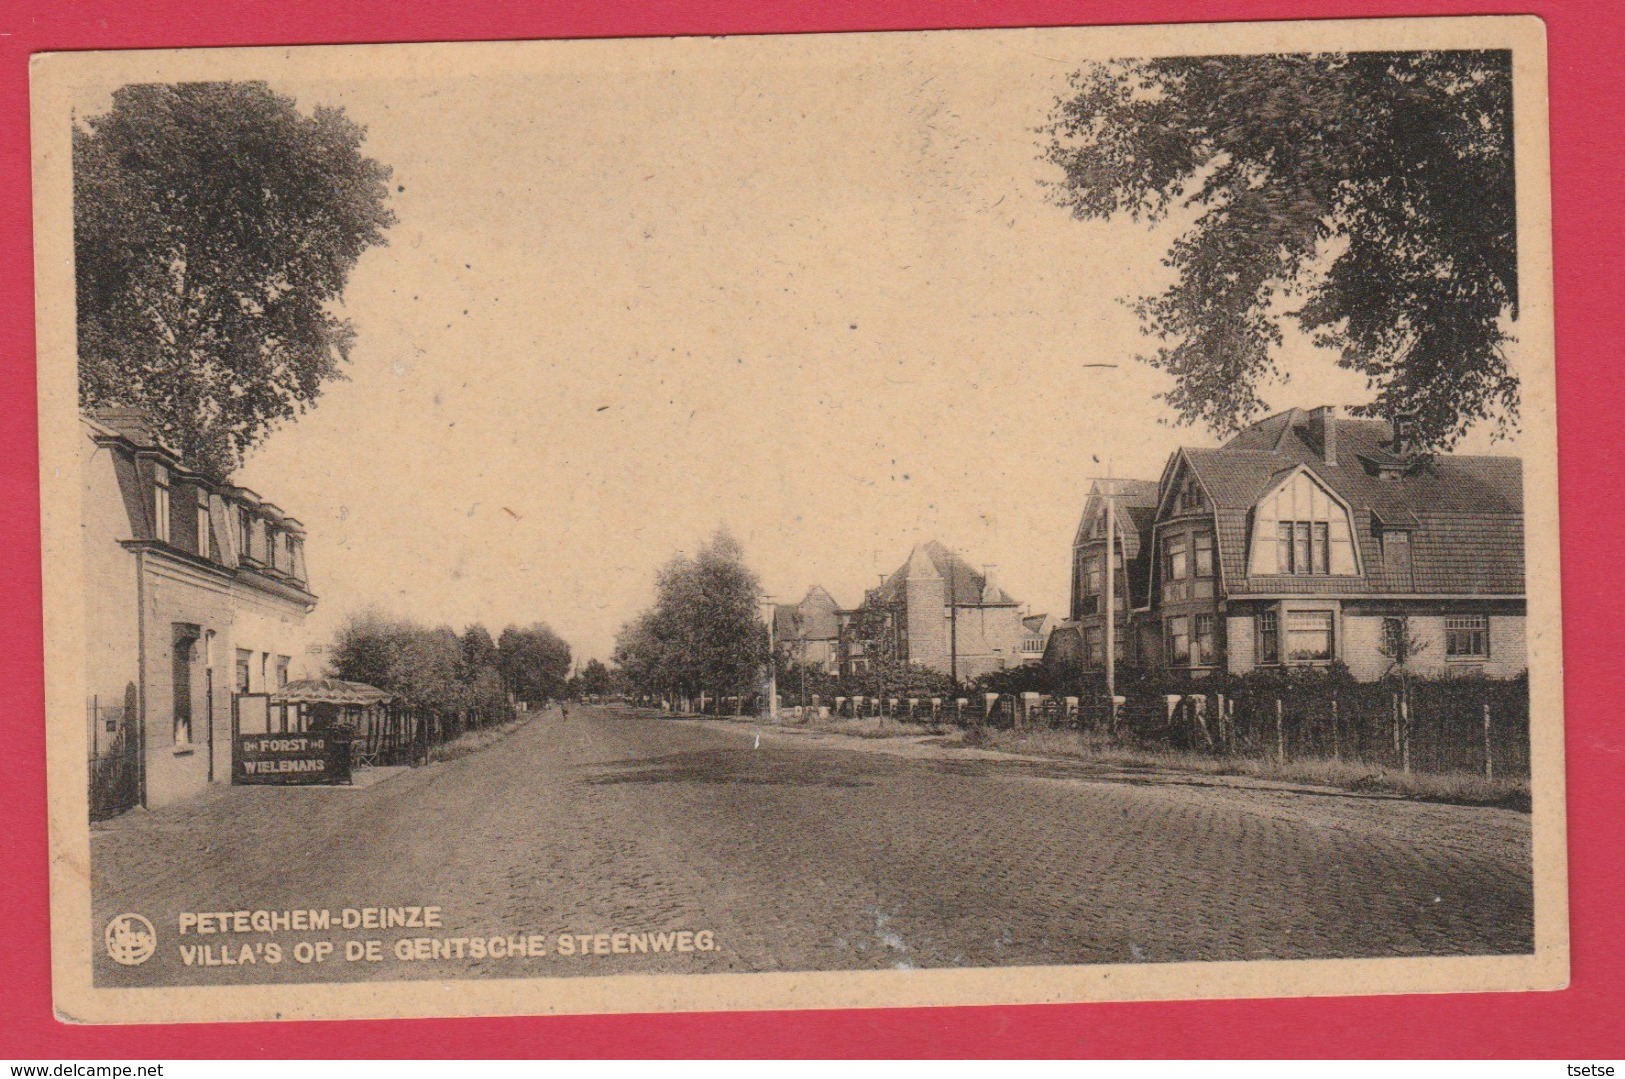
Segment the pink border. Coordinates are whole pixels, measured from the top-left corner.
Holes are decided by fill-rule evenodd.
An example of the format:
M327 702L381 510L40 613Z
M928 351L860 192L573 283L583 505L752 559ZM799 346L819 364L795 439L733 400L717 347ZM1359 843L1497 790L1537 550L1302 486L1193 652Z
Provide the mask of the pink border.
M0 23L0 228L0 355L5 359L0 422L0 591L12 613L0 623L0 724L11 753L0 783L0 987L0 1057L89 1058L504 1056L805 1056L1568 1057L1625 1057L1621 969L1625 956L1625 728L1619 721L1617 655L1603 644L1617 627L1621 573L1610 529L1625 525L1625 511L1590 492L1618 490L1625 401L1612 361L1625 337L1619 292L1625 269L1620 207L1625 117L1618 52L1625 16L1608 0L1507 2L1431 0L1113 0L1046 3L1035 0L810 0L782 7L745 0L523 4L494 0L411 6L392 0L186 3L182 0L12 0ZM50 1006L36 438L29 190L27 61L33 51L113 48L820 31L1488 13L1541 15L1549 31L1564 551L1573 982L1567 991L1541 994L1137 1004L798 1013L440 1020L284 1024L93 1028L58 1024Z

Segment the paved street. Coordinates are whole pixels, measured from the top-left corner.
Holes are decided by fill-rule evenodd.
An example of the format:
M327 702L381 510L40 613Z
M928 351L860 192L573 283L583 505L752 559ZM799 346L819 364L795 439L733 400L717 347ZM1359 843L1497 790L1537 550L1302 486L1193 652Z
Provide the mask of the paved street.
M385 978L842 969L1525 952L1533 947L1529 816L1505 810L1432 805L1319 789L1247 785L1073 763L1006 760L929 746L805 736L716 721L677 721L612 706L542 714L484 751L408 772L365 790L222 787L189 804L129 815L92 829L98 980L131 985ZM440 905L444 927L176 937L180 912L303 910ZM223 945L328 940L379 939L388 959L272 964L184 966L177 942ZM525 936L546 936L547 955L398 961L390 951L399 937ZM558 935L710 930L715 950L662 954L558 955ZM158 927L158 954L140 968L108 962L100 928L123 911L142 913Z

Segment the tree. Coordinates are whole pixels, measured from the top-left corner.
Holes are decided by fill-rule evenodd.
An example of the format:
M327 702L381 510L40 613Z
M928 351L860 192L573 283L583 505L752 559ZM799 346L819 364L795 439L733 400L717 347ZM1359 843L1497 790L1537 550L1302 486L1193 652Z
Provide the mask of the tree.
M601 661L596 658L588 661L575 682L574 690L577 696L587 697L607 695L613 691L613 679L609 668Z
M1337 364L1363 375L1373 398L1357 412L1367 415L1407 414L1420 448L1447 448L1479 419L1493 419L1499 434L1517 422L1520 386L1507 364L1508 322L1518 315L1510 52L1438 52L1187 57L1093 63L1076 73L1050 118L1044 156L1064 173L1050 189L1053 200L1082 220L1127 215L1152 224L1179 210L1196 215L1164 260L1178 275L1170 289L1135 305L1145 330L1163 344L1144 361L1173 375L1174 387L1162 396L1186 423L1202 422L1219 433L1235 430L1264 409L1259 387L1281 375L1271 351L1283 341L1279 320L1293 317L1321 346L1341 349ZM1302 301L1294 312L1279 310L1289 300Z
M391 619L370 608L351 616L340 629L332 653L331 663L335 676L388 690L405 703L447 712L468 708L473 699L466 676L461 642L449 627L430 629L405 620Z
M744 695L756 691L761 673L769 658L767 629L760 614L760 580L744 565L742 548L726 530L719 528L693 560L678 554L658 573L654 606L624 627L617 637L614 659L630 686L649 693L675 692L691 696L703 692Z
M390 169L359 152L365 131L336 108L318 108L308 116L261 81L124 86L115 92L109 112L82 120L73 135L80 404L84 407L113 404L146 406L169 441L198 469L223 480L271 429L305 410L347 361L353 338L351 325L332 311L361 253L384 240L394 217L386 206Z
M539 703L562 696L571 664L571 648L547 625L539 623L527 628L508 627L501 633L497 643L502 674L509 691L518 699L533 703Z
M487 667L497 667L500 662L500 653L497 645L486 628L480 624L474 624L465 628L461 641L464 666L471 672Z

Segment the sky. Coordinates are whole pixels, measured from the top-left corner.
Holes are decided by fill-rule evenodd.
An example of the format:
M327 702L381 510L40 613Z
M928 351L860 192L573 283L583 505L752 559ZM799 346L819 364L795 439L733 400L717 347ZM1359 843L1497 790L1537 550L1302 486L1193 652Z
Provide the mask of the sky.
M329 384L314 408L253 451L238 479L305 522L318 640L363 605L453 628L548 622L585 658L608 658L617 628L650 602L656 568L725 524L774 598L792 602L817 583L848 605L932 537L985 566L1034 613L1065 610L1071 535L1092 476L1156 477L1175 446L1215 444L1154 399L1167 380L1133 359L1148 347L1124 301L1168 283L1161 259L1181 223L1077 222L1045 199L1037 131L1079 57L953 34L876 37L551 45L527 65L395 67L388 76L271 79L305 109L336 104L367 129L364 151L393 167L389 243L360 259L343 299L358 336L345 381ZM1281 356L1291 380L1264 393L1273 409L1362 401L1363 383L1291 334Z

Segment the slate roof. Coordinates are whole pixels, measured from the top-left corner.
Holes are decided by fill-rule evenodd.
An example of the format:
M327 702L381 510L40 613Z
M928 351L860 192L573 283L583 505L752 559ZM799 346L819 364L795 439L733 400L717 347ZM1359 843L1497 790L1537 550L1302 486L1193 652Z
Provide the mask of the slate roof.
M888 605L903 602L905 585L913 577L938 577L953 587L955 603L960 606L1019 606L1019 602L997 585L989 593L985 575L973 567L958 554L950 551L939 542L934 540L914 546L906 562L875 590L870 593L870 602Z
M1217 449L1182 449L1175 457L1187 461L1214 503L1223 586L1229 595L1290 592L1322 593L1522 595L1524 586L1522 462L1516 457L1438 455L1412 462L1400 475L1380 466L1394 463L1387 421L1336 417L1337 464L1328 464L1310 430L1306 411L1295 409L1260 421ZM1247 578L1246 547L1253 504L1300 465L1304 465L1349 504L1364 577ZM1379 536L1383 527L1411 530L1412 565L1409 574L1388 570L1383 561ZM1170 480L1180 471L1171 467Z

